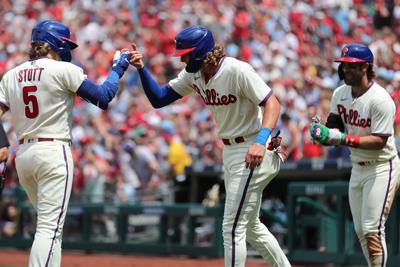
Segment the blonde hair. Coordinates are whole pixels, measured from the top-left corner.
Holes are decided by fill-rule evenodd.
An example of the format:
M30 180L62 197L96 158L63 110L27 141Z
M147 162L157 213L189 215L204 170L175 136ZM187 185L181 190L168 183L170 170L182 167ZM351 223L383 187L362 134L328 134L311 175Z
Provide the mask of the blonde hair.
M43 57L47 56L51 49L50 45L47 43L33 43L30 50L29 51L29 57L31 60L36 58Z
M208 52L203 62L203 66L207 67L210 66L217 66L221 58L223 58L225 55L223 46L219 44L217 44L212 51Z

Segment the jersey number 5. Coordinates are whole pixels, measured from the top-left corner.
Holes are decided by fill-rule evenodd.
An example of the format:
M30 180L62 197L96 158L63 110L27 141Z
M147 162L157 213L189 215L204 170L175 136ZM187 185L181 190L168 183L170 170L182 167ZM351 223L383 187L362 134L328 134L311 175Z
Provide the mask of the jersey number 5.
M23 100L25 105L25 113L26 117L31 119L37 117L39 112L39 110L37 98L35 95L31 94L29 94L37 91L37 87L35 86L26 86L22 88L23 92ZM30 104L31 102L31 106Z

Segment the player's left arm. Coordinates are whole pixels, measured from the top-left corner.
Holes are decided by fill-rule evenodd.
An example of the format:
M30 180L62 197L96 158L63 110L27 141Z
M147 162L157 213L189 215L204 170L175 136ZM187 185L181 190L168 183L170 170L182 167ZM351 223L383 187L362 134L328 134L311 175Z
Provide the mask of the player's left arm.
M245 96L256 105L263 107L262 123L261 128L256 138L256 142L250 146L245 158L246 168L253 168L261 165L261 163L265 154L266 145L271 133L275 127L280 114L280 104L276 97L272 94L272 90L256 72L252 66L244 62L240 67L236 69L239 82L239 87L244 96Z
M245 159L246 164L246 168L253 168L260 165L263 159L265 152L266 148L266 144L270 136L271 132L275 127L279 117L280 113L280 104L276 97L271 92L261 104L263 108L262 127L258 134L256 138L256 143L251 145Z
M251 65L246 63L237 68L237 73L239 82L239 86L241 91L244 96L248 98L251 102L263 108L262 124L261 129L256 141L259 144L265 146L268 139L271 131L275 128L277 122L280 115L280 104L276 97L273 94L272 90L256 72Z
M271 93L266 100L262 104L263 108L262 129L268 128L271 132L275 127L279 118L280 114L280 104L276 97ZM258 139L257 142L261 144L266 145L265 144L269 137L269 133L267 139L262 141Z

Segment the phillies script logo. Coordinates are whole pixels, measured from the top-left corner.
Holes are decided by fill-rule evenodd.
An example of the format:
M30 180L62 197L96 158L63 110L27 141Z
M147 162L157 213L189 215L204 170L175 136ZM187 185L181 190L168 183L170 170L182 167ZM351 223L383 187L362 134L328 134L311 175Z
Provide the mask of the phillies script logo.
M348 113L347 114L347 109L342 105L337 105L338 111L339 114L345 123L351 125L358 126L363 128L370 127L371 125L371 119L359 118L360 116L357 110L350 109Z
M194 84L192 85L195 90L201 97L207 105L217 105L215 106L224 105L228 105L237 101L237 97L236 96L231 94L227 95L219 95L216 91L215 89L209 89L201 90ZM201 92L202 90L203 94Z

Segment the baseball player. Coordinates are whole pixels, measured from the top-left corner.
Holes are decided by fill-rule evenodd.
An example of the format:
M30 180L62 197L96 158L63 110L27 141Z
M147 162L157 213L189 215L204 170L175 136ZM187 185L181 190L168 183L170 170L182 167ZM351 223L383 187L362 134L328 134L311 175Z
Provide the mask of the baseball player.
M343 80L345 84L336 89L333 94L326 126L317 121L311 124L310 133L313 140L324 145L342 145L349 146L351 151L351 159L353 164L349 186L349 201L356 232L364 254L370 267L386 266L387 254L385 235L385 225L396 191L396 185L399 174L399 161L394 140L394 123L395 105L389 94L373 80L375 75L373 69L373 54L367 46L360 44L349 44L344 47L340 58L334 61L340 62L338 69L339 78Z
M249 64L230 57L225 56L223 47L215 44L212 34L209 29L197 25L183 29L176 37L176 49L175 56L180 56L182 62L186 63L185 69L181 71L177 77L164 86L160 86L154 79L144 65L142 57L134 43L132 51L131 64L137 68L146 94L152 105L156 108L165 106L191 93L197 93L211 109L219 128L219 135L225 145L223 151L224 177L225 181L226 195L223 223L223 234L225 254L225 266L245 266L247 241L258 251L270 266L286 267L290 264L275 238L259 220L259 213L263 190L267 185L277 174L281 163L277 154L266 149L266 144L271 132L274 128L279 117L280 105L271 90Z
M61 246L63 226L71 191L73 170L73 161L70 148L71 136L72 110L75 96L78 95L103 109L107 108L108 104L114 97L118 89L119 80L129 66L130 54L117 51L114 58L115 62L106 80L101 85L97 85L88 79L81 68L70 63L71 59L71 50L75 49L78 45L70 39L70 29L62 23L49 20L39 23L32 29L31 44L28 61L8 71L3 77L0 83L0 116L10 109L12 123L19 141L20 145L16 155L16 169L20 182L37 212L37 226L29 260L29 267L58 267L61 263Z

